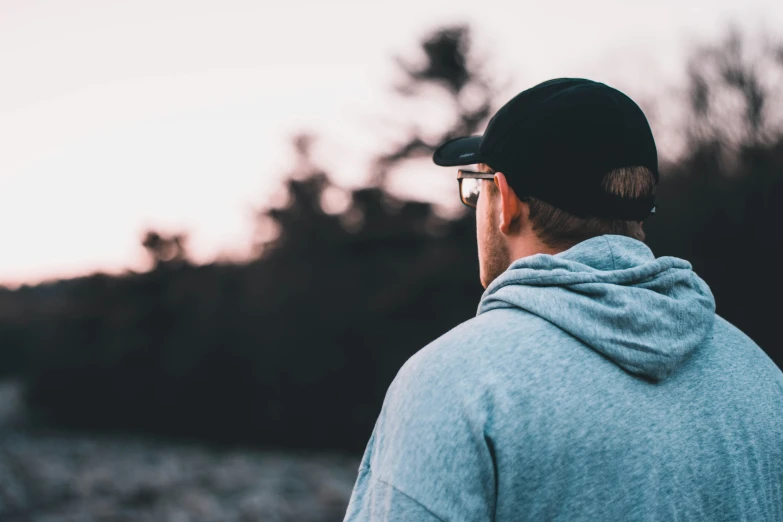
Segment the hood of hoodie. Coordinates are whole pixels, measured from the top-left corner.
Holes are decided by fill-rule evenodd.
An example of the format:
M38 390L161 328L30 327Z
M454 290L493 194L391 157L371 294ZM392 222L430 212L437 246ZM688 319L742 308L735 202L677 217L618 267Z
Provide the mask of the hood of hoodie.
M707 284L693 272L690 262L674 257L655 257L647 245L632 238L616 235L603 235L582 242L556 255L538 254L517 260L502 274L488 286L481 299L478 310L478 315L499 308L519 308L540 316L589 346L629 372L654 380L664 379L678 368L702 342L712 329L715 318L715 301Z

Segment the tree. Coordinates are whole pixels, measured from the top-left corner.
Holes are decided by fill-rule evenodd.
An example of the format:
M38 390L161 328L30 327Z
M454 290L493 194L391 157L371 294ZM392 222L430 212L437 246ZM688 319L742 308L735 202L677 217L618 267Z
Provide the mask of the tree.
M178 266L187 263L188 259L186 247L187 239L187 234L162 235L155 231L150 230L146 232L142 241L142 245L145 249L155 269L173 266Z

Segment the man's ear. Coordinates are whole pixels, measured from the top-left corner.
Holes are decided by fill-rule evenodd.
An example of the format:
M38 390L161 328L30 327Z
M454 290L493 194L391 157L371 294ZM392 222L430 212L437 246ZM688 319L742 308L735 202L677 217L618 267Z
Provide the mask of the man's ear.
M518 220L522 214L521 202L508 184L507 180L504 174L500 172L496 172L493 181L500 195L500 230L503 234L508 235L514 232L518 226Z

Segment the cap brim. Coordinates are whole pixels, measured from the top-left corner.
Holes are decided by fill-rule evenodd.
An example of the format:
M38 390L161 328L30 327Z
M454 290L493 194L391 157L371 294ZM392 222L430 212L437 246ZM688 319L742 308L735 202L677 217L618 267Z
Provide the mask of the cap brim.
M433 158L434 163L440 166L461 166L474 164L483 162L478 153L483 136L470 136L453 139L443 144L434 151Z

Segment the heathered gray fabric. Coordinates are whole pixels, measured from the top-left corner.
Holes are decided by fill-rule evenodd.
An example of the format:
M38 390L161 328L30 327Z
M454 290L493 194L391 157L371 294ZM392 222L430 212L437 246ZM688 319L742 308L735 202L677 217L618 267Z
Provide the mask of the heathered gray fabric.
M345 521L590 521L594 520L651 521L783 521L783 374L749 337L715 314L715 302L707 286L684 260L668 257L656 258L645 244L626 237L607 235L587 240L558 255L537 255L517 260L484 293L476 317L460 325L409 358L391 385L363 458Z

